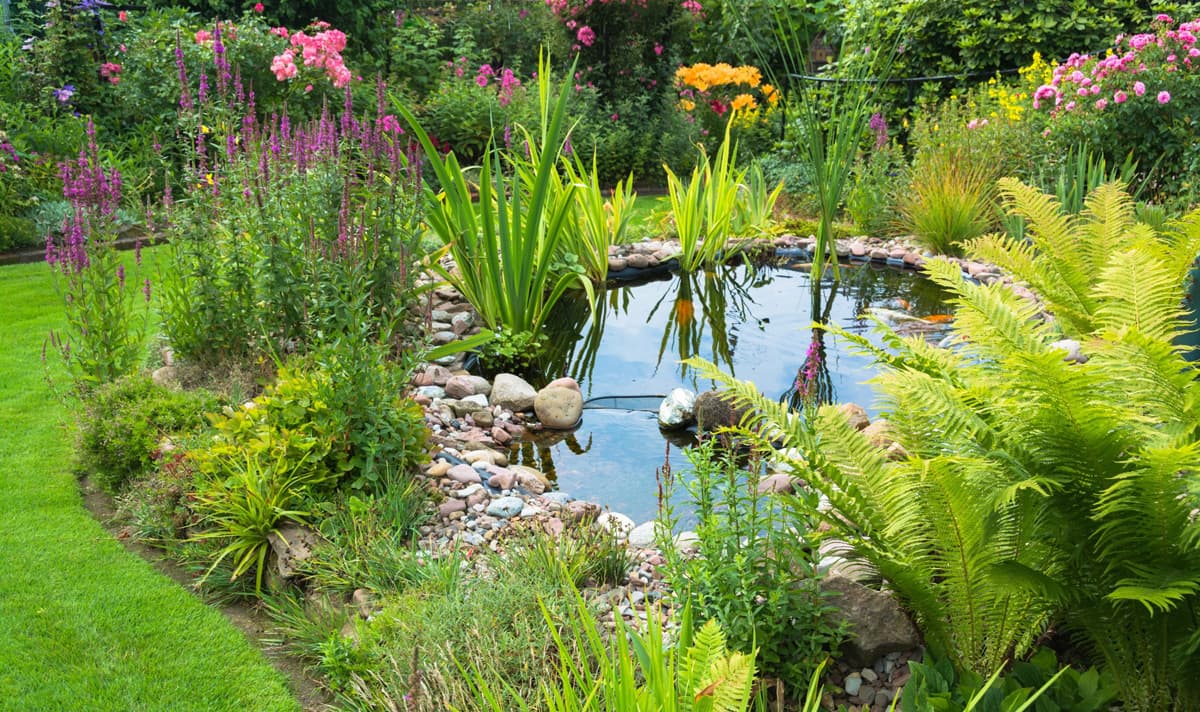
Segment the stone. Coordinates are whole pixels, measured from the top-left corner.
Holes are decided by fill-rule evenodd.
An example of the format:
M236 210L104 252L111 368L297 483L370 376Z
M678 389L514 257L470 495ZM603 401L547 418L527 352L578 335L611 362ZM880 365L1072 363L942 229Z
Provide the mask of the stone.
M512 439L512 435L508 433L508 431L501 427L497 426L493 426L490 432L493 439L497 444L503 445L509 443Z
M842 647L843 658L848 664L858 667L870 666L877 659L890 653L908 651L918 647L920 640L917 630L895 598L888 593L869 588L842 576L830 575L821 581L821 590L827 594L827 603L836 609L827 614L827 623L835 627L843 623L849 624L849 633Z
M474 314L468 311L465 311L454 314L450 321L451 325L451 330L460 335L471 329L475 324Z
M1079 341L1071 339L1063 339L1050 344L1048 348L1065 352L1063 360L1067 362L1080 364L1085 363L1090 359L1082 353L1082 346Z
M511 490L517 485L517 475L509 470L501 470L499 471L494 471L488 479L487 484L492 487L501 490Z
M426 397L432 399L440 399L446 397L446 392L441 386L434 385L433 385L419 387L416 391L417 395Z
M551 492L547 492L542 495L542 500L553 506L562 507L573 501L573 497L566 492L556 491Z
M493 404L498 405L508 410L519 412L528 410L533 407L537 394L537 390L525 380L512 374L498 374L494 380L490 397Z
M535 395L534 409L538 418L545 427L562 430L574 428L578 423L582 414L583 400L580 391L558 386L544 388Z
M873 683L879 679L878 673L872 667L864 667L861 672L861 676L865 681Z
M867 256L868 252L867 246L862 241L856 241L850 244L849 251L852 256L861 258Z
M861 430L862 433L872 445L881 449L887 449L895 442L894 431L889 421L880 417Z
M608 270L611 272L618 272L622 271L628 267L628 261L622 257L610 257L608 260Z
M692 531L684 531L674 537L673 542L674 547L679 553L686 554L694 553L699 550L700 540L698 535Z
M540 481L543 486L543 491L551 489L553 484L542 472L534 468L523 465L512 465L508 468L518 476L518 482L522 482L534 479Z
M659 406L658 415L658 422L661 427L670 429L681 428L691 424L695 418L695 407L696 395L693 391L682 388L675 388L666 396Z
M519 516L526 519L535 517L545 513L545 510L526 502L520 512Z
M845 403L838 406L838 410L845 414L851 426L857 430L863 430L871 423L868 415L862 407L853 403Z
M546 491L547 487L546 483L539 473L535 475L531 470L533 468L521 468L515 470L517 484L533 494L541 494Z
M489 406L487 396L483 394L473 394L460 399L460 403L476 406L475 411L488 408Z
M357 588L352 595L352 601L357 609L360 616L364 619L369 619L374 612L375 605L373 593L368 589L364 588Z
M446 395L452 398L464 398L478 394L487 395L491 393L491 384L483 377L472 375L457 375L450 378L446 383L444 387Z
M635 524L632 519L622 513L606 511L597 518L596 525L612 533L619 539L625 539L631 531L635 528Z
M487 448L472 450L463 453L462 459L469 464L484 463L495 466L503 467L508 464L508 457L504 454Z
M488 515L499 518L508 519L519 515L524 508L524 502L520 497L512 496L506 496L495 499L487 506L486 511Z
M432 478L437 478L446 474L452 466L451 463L445 460L436 460L429 465L426 470L426 474Z
M889 256L889 252L881 248L875 248L869 251L869 256L872 261L879 262L883 262L887 260Z
M296 574L298 565L309 558L320 540L320 534L302 525L294 523L284 523L269 534L267 540L276 558L276 570L281 578L288 579Z
M563 377L554 380L547 384L546 388L553 387L562 387L571 389L580 392L580 387L578 383L575 379L568 377Z
M468 486L459 490L456 490L451 493L453 497L460 499L467 499L475 493L483 490L483 486L479 483L468 485Z
M629 546L635 548L650 548L655 545L657 521L650 521L635 527L629 531L627 538Z
M843 689L848 696L857 696L862 685L862 679L859 673L850 673L845 679L843 683Z
M723 427L733 427L738 425L747 411L746 407L736 405L732 395L726 392L713 390L700 393L696 397L694 407L695 418L698 426L702 431L713 431Z
M478 471L474 468L468 465L453 465L445 475L451 480L465 484L472 484L481 483L482 479Z
M467 508L467 502L463 500L454 499L443 502L438 505L438 511L440 516L445 518L456 512L464 512Z
M445 366L433 364L427 367L422 375L428 377L430 385L444 386L452 376L451 372Z
M492 412L487 409L472 412L471 417L476 425L486 428L491 428L494 422L494 416Z
M649 255L639 253L630 255L627 259L628 267L636 269L644 269L650 266L651 259Z
M165 365L152 372L152 379L155 384L161 387L168 388L179 388L180 382L176 367L169 365Z
M773 473L763 478L758 482L757 489L757 494L771 494L778 493L789 494L794 492L793 479L791 475L780 473Z
M444 345L456 340L459 336L452 331L446 330L434 332L431 336L431 341L435 346L440 345Z

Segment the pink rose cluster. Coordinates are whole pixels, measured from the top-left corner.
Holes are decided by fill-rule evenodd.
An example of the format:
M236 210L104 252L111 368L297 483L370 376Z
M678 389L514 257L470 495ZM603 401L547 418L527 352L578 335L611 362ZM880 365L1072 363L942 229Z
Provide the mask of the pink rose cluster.
M299 71L296 61L298 55L305 67L312 67L324 72L335 88L344 88L350 81L353 75L345 65L341 52L346 48L346 35L342 31L330 28L329 23L319 22L312 26L318 32L310 35L302 30L290 35L289 42L291 46L272 59L271 70L280 82L296 77ZM276 28L271 31L282 36L286 36L277 30L287 31L283 28Z
M1117 36L1114 51L1101 59L1085 54L1073 54L1063 63L1055 67L1050 83L1041 86L1033 93L1033 106L1036 110L1051 105L1051 116L1056 116L1089 106L1102 112L1111 105L1121 105L1147 94L1147 81L1153 82L1156 71L1171 73L1189 73L1200 69L1200 49L1197 45L1197 35L1200 31L1200 19L1182 23L1173 29L1174 20L1161 13L1154 20L1154 32ZM1152 94L1159 105L1171 102L1171 94L1164 89Z

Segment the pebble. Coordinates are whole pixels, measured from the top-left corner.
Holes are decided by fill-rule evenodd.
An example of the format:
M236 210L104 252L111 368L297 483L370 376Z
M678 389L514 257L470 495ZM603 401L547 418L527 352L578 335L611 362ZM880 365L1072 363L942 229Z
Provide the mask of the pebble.
M523 510L525 505L523 500L519 497L515 496L506 496L495 499L486 507L486 513L492 516L507 519L519 515Z
M467 484L481 483L482 479L478 471L474 468L468 465L454 465L447 471L446 476L456 482Z
M850 696L858 696L862 685L862 679L859 673L852 673L846 677L843 683L843 688L846 694Z

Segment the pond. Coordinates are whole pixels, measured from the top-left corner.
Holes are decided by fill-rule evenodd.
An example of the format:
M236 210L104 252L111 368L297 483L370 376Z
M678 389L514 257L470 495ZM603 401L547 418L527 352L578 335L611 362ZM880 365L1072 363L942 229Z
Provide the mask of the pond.
M868 264L842 264L842 281L835 285L828 270L819 285L813 285L807 262L792 259L769 265L736 264L693 275L668 274L644 283L611 286L598 292L594 320L585 301L564 302L548 327L554 353L547 377L570 376L579 381L586 404L580 428L566 435L545 433L514 447L509 460L538 468L555 480L559 489L581 499L597 502L641 522L652 519L658 507L656 471L668 456L675 473L688 467L682 449L695 441L692 432L668 433L658 427L657 408L663 396L678 386L698 392L716 387L679 362L694 355L704 357L777 399L795 398L795 382L815 333L811 326L814 319L868 334L870 322L861 317L870 309L903 325L912 324L934 342L943 337L948 307L941 289L912 272ZM823 368L816 381L822 402L856 402L872 412L871 359L848 352L844 341L822 334ZM937 328L910 318L934 316Z

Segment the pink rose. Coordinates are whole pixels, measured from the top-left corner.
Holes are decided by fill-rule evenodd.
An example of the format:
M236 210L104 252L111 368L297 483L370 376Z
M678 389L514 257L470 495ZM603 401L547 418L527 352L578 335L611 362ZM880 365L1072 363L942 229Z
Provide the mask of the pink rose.
M1159 104L1167 104L1171 99L1171 95L1165 90L1160 92L1157 96L1157 100Z

